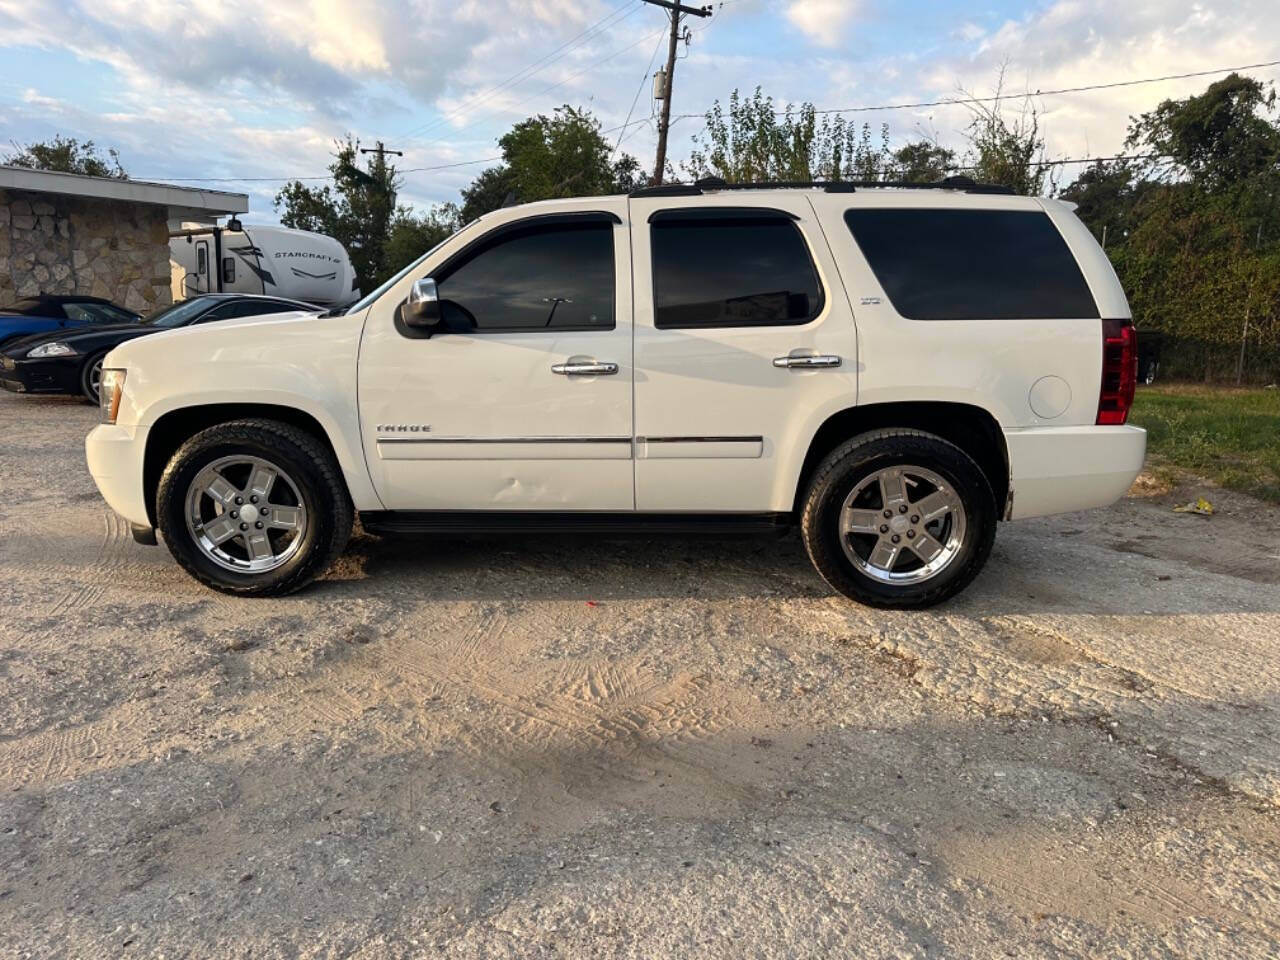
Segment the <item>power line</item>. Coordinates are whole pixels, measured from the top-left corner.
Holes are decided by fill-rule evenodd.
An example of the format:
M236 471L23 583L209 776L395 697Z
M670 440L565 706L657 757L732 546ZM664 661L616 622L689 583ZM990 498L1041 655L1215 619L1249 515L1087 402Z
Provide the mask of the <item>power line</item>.
M630 125L631 117L646 83L649 79L650 73L658 52L661 47L662 35L659 34L658 39L645 70L624 122L619 129L619 136L610 157L617 153L626 134L626 130Z
M869 112L919 108L944 105L989 103L1012 99L1018 99L1092 91L1174 80L1192 78L1252 69L1280 66L1280 60L1227 67L1155 77L1048 90L1029 91L1021 93L998 94L987 97L968 97L943 99L910 103L867 105L843 108L819 109L814 112L819 115L859 112ZM681 114L682 118L700 117L704 114ZM775 114L784 114L786 110L777 110Z
M400 135L403 138L416 138L489 100L510 86L533 76L560 60L587 39L592 39L602 33L606 27L614 26L640 10L639 4L628 8L623 4L589 26L569 40L495 86L466 100L448 114L433 119Z
M616 50L572 73L555 83L505 108L489 112L454 131L455 134L471 128L482 121L496 115L504 110L513 110L558 88L642 43L654 36L660 36L665 30L653 35L644 35L623 47ZM429 146L442 141L444 137L438 137L422 145Z
M705 19L713 15L710 5L697 8L687 6L673 0L644 0L646 4L667 8L669 12L670 30L667 61L663 78L662 102L655 162L651 183L660 185L664 178L668 135L671 123L671 107L674 88L674 80L679 44L681 40L680 27L682 15L696 16Z
M1280 66L1280 60L1155 77L1017 94L1003 94L980 98L963 98L903 104L889 104L818 110L818 114L905 109L953 104L994 102L999 100L1023 98L1029 96L1045 96L1113 88L1179 79L1185 79L1244 70ZM245 177L140 177L136 179L161 182L278 182L292 180L307 181L330 180L332 174L313 176ZM1038 162L1033 165L1042 166L1157 158L1166 155L1144 154L1089 158L1072 158ZM399 173L427 172L498 161L502 156L398 170ZM635 41L540 92L537 96L566 83L592 68L636 46L641 41ZM603 130L606 135L650 120L646 118ZM705 114L676 114L672 119L702 118ZM664 29L656 35L659 39L666 33Z
M140 177L137 179L155 182L249 182L315 181L334 179L332 174L313 176L238 177L204 177L192 178L160 177ZM397 175L441 170L492 162L504 159L500 156L436 165L396 170Z
M1148 153L1146 154L1120 155L1103 157L1069 158L1030 162L1028 166L1039 167L1065 165L1081 163L1097 163L1130 160L1166 158L1174 159L1172 154Z

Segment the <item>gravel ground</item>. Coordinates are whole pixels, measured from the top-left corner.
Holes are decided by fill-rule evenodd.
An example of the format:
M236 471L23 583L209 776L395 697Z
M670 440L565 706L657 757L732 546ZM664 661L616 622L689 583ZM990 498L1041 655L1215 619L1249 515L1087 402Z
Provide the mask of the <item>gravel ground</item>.
M83 465L81 441L97 412L75 401L1 396L0 408L0 956L453 957L509 956L738 957L1277 957L1280 942L1280 510L1211 489L1129 499L1110 510L1002 526L989 568L959 600L926 615L869 611L833 595L811 570L797 541L548 541L420 543L357 538L329 578L292 599L235 601L199 588L160 549L138 546L100 500ZM1211 519L1172 513L1173 503L1203 492L1221 509Z

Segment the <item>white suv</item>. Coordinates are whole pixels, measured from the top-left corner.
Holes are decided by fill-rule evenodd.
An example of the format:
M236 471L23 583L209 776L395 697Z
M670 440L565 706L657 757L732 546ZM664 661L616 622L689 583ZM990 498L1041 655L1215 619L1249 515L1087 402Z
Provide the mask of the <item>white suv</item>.
M339 316L251 318L136 339L109 354L102 392L105 421L87 438L88 465L106 500L150 543L157 527L178 562L209 587L240 595L283 594L325 571L347 543L355 513L372 533L568 530L718 533L798 525L815 568L836 590L868 604L917 608L948 598L974 578L990 553L997 521L1104 506L1122 496L1142 466L1146 433L1125 424L1136 377L1136 347L1126 299L1104 253L1066 204L951 180L922 190L843 184L737 190L717 182L647 188L627 195L559 200L501 209L466 227Z

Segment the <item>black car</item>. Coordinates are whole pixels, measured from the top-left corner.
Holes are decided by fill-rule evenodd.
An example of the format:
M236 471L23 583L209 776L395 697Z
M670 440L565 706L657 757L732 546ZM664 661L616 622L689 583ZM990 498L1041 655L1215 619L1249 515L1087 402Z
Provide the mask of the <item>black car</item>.
M0 351L0 386L13 392L82 394L96 404L103 360L109 351L127 340L168 329L241 317L300 311L319 313L322 309L311 304L268 296L236 294L206 294L182 301L143 320L125 323L102 324L29 336L10 342Z
M140 315L101 298L87 296L42 294L21 299L0 309L0 350L22 337L61 332L66 329L105 323L135 323L142 319Z

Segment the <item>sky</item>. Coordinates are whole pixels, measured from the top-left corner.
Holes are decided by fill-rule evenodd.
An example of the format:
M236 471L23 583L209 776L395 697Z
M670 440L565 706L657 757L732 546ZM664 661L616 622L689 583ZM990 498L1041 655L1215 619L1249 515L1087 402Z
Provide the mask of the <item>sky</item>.
M452 199L498 154L497 138L517 121L566 103L592 110L613 142L651 168L657 139L651 75L665 57L666 13L639 0L381 0L0 0L0 148L62 135L117 148L130 176L249 193L249 223L274 221L273 196L286 178L325 176L335 139L349 133L369 147L379 140L404 152L402 201L421 208ZM1280 4L1272 0L1062 0L1058 2L873 0L724 0L707 19L687 18L691 40L676 68L675 114L669 152L678 165L713 101L760 87L779 103L810 101L821 110L901 104L993 93L1003 69L1005 92L1032 92L1149 78L1280 60ZM1035 98L1050 159L1121 153L1128 119L1166 99L1200 93L1217 75ZM962 104L846 113L856 122L888 123L891 146L925 135L956 147L970 115ZM1280 66L1246 71L1263 80L1280 79ZM1080 166L1066 165L1061 176L1068 183Z

